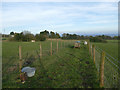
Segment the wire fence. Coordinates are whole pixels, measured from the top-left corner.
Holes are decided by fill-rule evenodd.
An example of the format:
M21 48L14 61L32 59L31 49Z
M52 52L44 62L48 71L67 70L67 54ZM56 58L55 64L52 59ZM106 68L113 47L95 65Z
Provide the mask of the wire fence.
M120 79L119 74L120 70L119 66L120 62L116 59L110 55L106 52L100 48L95 46L95 64L98 71L99 78L100 76L100 67L102 55L102 52L104 51L105 53L104 68L104 87L107 88L118 88L120 86L119 83ZM92 44L89 46L91 46L92 54L93 52ZM93 53L92 56L93 58Z
M19 51L19 46L21 46L21 57L22 57L21 61L22 65L21 63L21 68L28 66L36 67L32 65L32 63L39 58L40 58L40 43L41 45L42 59L47 58L45 57L51 56L51 52L53 56L55 54L57 53L57 49L59 53L62 49L63 51L65 47L66 48L69 46L73 45L74 41L75 40L71 41L73 40L55 40L49 41L51 40L47 41L45 42L47 43L43 42L37 42L33 43L35 42L31 43L34 45L29 45L29 43L25 42L26 43L22 42L25 44L20 44L14 47L13 54L11 54L11 53L3 57L2 72L3 70L2 76L3 74L3 78L2 82L6 81L8 82L4 83L3 84L4 87L6 84L7 83L16 84L16 82L20 80L20 66ZM51 46L51 41L52 43L52 49ZM57 45L58 42L58 47Z
M21 51L23 52L21 52L22 58L22 67L28 66L32 64L38 57L39 59L40 55L42 55L42 59L48 57L46 56L51 56L51 52L53 56L55 54L58 52L60 52L60 50L64 50L64 48L68 48L67 47L72 45L74 44L74 40L56 40L52 41L52 48L51 45L51 41L45 42L47 43L37 42L39 43L35 42L38 44L32 43L36 45L32 45L34 46L27 44L21 45L22 49ZM120 79L119 74L120 70L119 66L120 62L116 59L110 55L106 52L105 51L105 55L104 70L104 87L107 88L118 88L120 83L119 84ZM16 46L17 50L12 56L11 54L7 56L3 57L4 62L2 66L3 74L3 82L5 81L9 81L9 83L16 84L16 80L17 81L19 77L20 79L19 64L20 59L19 61L18 45L17 48ZM100 69L101 59L101 55L104 50L103 50L100 48L95 46L95 64L98 71L98 75L100 78ZM92 44L89 46L91 46L90 49L91 55L93 58L93 51ZM40 43L42 48L40 51ZM14 81L13 78L10 77L14 77Z

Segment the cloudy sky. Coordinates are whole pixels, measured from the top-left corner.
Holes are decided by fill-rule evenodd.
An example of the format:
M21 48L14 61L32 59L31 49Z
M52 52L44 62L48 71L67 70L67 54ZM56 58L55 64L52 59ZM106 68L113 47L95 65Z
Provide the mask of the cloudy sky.
M46 30L53 31L61 33L67 33L86 34L117 34L118 32L118 3L116 2L18 2L3 2L2 5L2 17L3 33L9 33L12 31L16 32L20 32L26 30L28 30L35 34L40 32L41 31Z

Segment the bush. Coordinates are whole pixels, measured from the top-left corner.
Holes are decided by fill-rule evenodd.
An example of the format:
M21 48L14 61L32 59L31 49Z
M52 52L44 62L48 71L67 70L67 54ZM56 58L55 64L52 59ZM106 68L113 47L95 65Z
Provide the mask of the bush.
M40 41L45 41L46 39L47 38L43 35L40 35Z
M38 34L37 33L35 37L36 41L45 41L46 40L46 36Z
M91 37L90 40L90 42L103 42L105 43L108 42L100 37Z
M9 37L9 41L15 41L15 39L11 37L10 39Z

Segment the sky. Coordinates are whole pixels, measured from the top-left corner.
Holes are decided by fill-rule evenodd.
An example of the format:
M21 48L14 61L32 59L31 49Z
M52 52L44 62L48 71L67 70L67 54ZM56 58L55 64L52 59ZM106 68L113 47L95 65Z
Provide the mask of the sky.
M8 34L12 31L17 32L21 32L25 30L31 31L31 33L35 34L40 32L44 30L52 31L57 32L61 34L63 33L67 33L86 34L117 34L118 32L118 3L116 2L4 2L3 1L1 10L2 12L2 33L4 33Z

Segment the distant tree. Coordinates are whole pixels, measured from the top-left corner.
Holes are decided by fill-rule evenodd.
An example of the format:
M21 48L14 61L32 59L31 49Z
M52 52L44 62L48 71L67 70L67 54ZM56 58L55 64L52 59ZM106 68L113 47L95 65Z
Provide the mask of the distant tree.
M81 39L84 39L84 35L81 35Z
M47 38L43 35L40 35L40 41L45 41L46 39Z
M23 33L15 33L14 40L17 41L22 41L23 35Z
M20 33L15 33L14 40L19 41L32 41L30 40L35 39L34 35L32 34L28 31L24 31Z
M55 33L51 31L50 34L49 38L50 37L51 38L55 38L56 37Z
M63 33L62 35L62 39L66 39L66 33Z
M42 34L36 34L35 37L36 40L39 41L45 41L46 40L46 36Z
M26 30L25 30L21 33L23 33L23 35L31 34L31 32Z
M10 35L14 35L14 32L10 32Z
M90 40L92 42L108 42L106 40L102 39L102 37L95 36L97 37L91 37Z
M58 34L56 31L56 38L60 38L59 32Z
M46 36L44 37L49 38L49 31L45 30L45 31L40 32L40 34Z
M40 34L36 34L35 36L35 40L38 41L40 41Z
M114 36L113 39L118 40L118 36Z
M30 31L24 31L22 32L21 32L23 36L22 37L22 41L30 41L36 38L34 37L33 33L32 35Z

